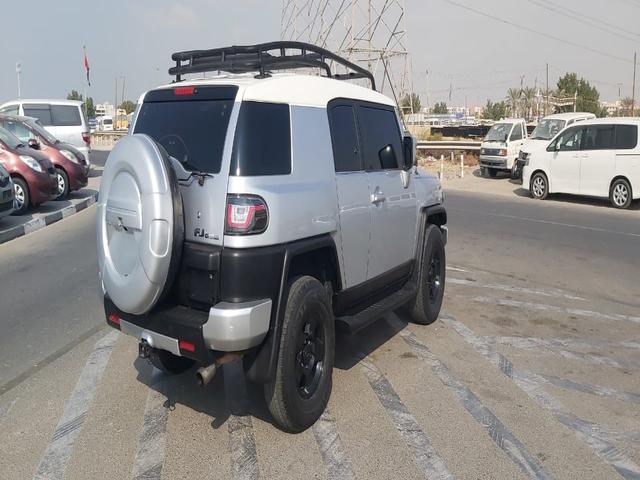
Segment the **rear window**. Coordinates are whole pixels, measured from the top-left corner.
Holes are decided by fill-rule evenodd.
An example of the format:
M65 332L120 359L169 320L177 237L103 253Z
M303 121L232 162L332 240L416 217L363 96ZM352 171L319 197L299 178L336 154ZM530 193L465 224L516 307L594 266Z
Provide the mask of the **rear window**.
M134 133L141 133L149 135L164 147L170 156L181 162L185 169L192 171L198 171L212 173L220 173L225 138L234 101L230 99L196 100L182 100L168 101L147 102L143 103L138 114ZM166 95L172 94L161 92L155 96Z
M77 105L51 105L50 110L51 108L52 126L80 126L82 125L80 109Z
M289 105L283 104L264 103L247 101L242 104L237 125L230 171L230 175L243 176L278 175L291 174L291 150Z
M616 125L616 130L615 149L632 149L636 147L638 142L638 135L637 126L633 125Z

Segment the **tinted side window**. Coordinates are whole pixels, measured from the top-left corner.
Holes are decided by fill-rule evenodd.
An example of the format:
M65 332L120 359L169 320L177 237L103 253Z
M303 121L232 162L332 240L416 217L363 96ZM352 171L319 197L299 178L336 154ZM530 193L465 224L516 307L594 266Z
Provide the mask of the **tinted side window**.
M290 111L288 105L246 101L242 103L237 125L231 162L230 175L243 176L278 175L291 173Z
M79 107L72 105L51 105L50 109L51 111L52 125L57 126L82 126L80 111Z
M616 129L615 140L615 149L632 149L636 147L638 142L638 130L637 126L633 125L617 125L615 131Z
M605 126L590 126L586 128L586 133L583 140L582 150L600 150L613 148L614 126L612 125Z
M14 121L8 120L2 122L2 126L12 133L17 137L25 144L29 139L34 137L30 130L25 127L21 124Z
M330 109L329 115L335 167L336 172L358 171L362 169L358 144L358 137L356 124L354 107L350 105L339 105Z
M558 139L559 151L575 151L580 149L582 139L585 128L574 128L567 131Z
M360 106L358 110L361 129L363 136L363 142L364 164L366 170L395 169L400 168L400 161L402 157L401 137L396 117L394 111L381 108L365 106ZM389 152L389 146L392 152Z
M515 125L511 134L510 139L511 141L520 140L523 138L522 129L521 124L516 124L518 125Z
M52 117L51 112L49 105L24 104L23 108L25 116L33 117L38 119L44 126L49 126L53 125Z

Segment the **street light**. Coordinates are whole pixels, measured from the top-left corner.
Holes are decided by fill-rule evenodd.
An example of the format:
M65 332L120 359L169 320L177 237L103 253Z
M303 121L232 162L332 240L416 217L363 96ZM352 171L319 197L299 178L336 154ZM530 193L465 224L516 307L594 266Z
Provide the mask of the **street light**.
M18 99L22 98L21 97L21 63L17 61L16 66L17 81L18 93Z

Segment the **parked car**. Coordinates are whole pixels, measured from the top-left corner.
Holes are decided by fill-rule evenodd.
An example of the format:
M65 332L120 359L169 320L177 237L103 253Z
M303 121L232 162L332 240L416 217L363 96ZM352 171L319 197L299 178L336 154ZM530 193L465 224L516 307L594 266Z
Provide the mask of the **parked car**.
M522 146L527 137L527 131L525 119L503 119L493 125L485 137L481 145L480 158L481 171L483 175L487 174L492 177L495 177L499 171L511 172L514 163L518 157Z
M87 185L90 166L82 153L72 145L61 142L43 128L39 121L30 117L23 117L0 114L0 125L12 133L24 143L44 153L53 163L57 173L58 189L58 199L66 199L69 193L83 188Z
M546 149L534 151L526 157L523 173L523 185L527 186L534 198L543 199L550 193L566 193L609 198L612 205L617 208L629 208L633 199L640 199L640 149L638 145L638 130L640 119L634 118L608 118L583 121L565 129L552 140Z
M550 115L541 119L528 140L526 140L521 149L517 160L512 167L512 178L517 179L521 177L524 164L527 156L535 150L546 148L550 141L561 131L565 128L577 122L596 118L595 114L583 112L570 112Z
M91 138L90 131L82 105L82 101L49 99L22 99L8 102L0 106L0 113L37 118L41 123L55 138L75 146L89 160L91 148Z
M57 197L57 176L55 168L49 159L43 154L27 146L11 133L5 129L0 127L0 162L9 173L12 179L14 186L16 205L15 214L22 214L26 212L30 205L38 205Z
M90 133L92 133L96 131L97 126L97 122L95 118L89 118L88 120L88 124Z
M97 209L98 255L107 324L139 339L139 353L163 371L182 372L198 361L197 378L201 385L207 384L222 364L242 357L247 379L263 385L266 401L276 423L285 430L299 432L311 426L323 412L331 394L336 328L353 334L394 309L404 307L418 324L430 324L438 318L445 286L446 213L439 179L416 167L414 138L403 133L395 101L375 91L374 77L368 71L326 50L303 42L275 42L268 44L172 54L182 65L169 71L178 81L143 94L131 134L120 140L111 151L103 173ZM350 73L329 77L274 73L280 69L308 68L319 57L342 66ZM182 82L181 75L201 70L201 65L233 73L218 77ZM350 78L367 78L372 90L344 81ZM263 71L267 67L269 75L233 74Z
M103 132L109 132L114 130L113 117L109 116L102 116L97 119L97 130Z
M0 218L11 214L14 210L14 187L9 173L0 163Z

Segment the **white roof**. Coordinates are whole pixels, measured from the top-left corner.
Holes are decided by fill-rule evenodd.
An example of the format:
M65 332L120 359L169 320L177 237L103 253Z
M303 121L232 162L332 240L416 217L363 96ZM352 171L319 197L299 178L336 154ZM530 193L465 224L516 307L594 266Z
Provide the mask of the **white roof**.
M84 102L76 100L58 99L23 99L18 99L7 102L5 102L2 106L10 104L26 103L29 104L43 104L66 105L73 105L80 106Z
M593 113L581 112L568 112L564 113L561 113L549 115L544 117L544 119L561 120L569 120L577 118L595 118L595 115Z
M587 125L610 124L615 124L640 125L640 117L618 117L620 118L612 117L608 117L604 118L600 118L585 120L584 122L580 122L578 125Z
M494 123L526 123L524 119L520 118L504 118Z
M308 75L279 73L263 79L256 79L253 74L231 75L222 75L212 78L193 80L186 80L179 83L170 84L158 88L173 88L177 86L204 85L237 85L241 90L241 99L246 100L322 107L326 107L329 101L336 98L348 98L378 103L395 107L395 102L390 98L371 89L359 86L349 81L332 79L315 75Z

